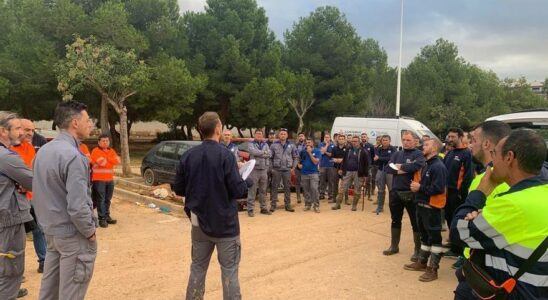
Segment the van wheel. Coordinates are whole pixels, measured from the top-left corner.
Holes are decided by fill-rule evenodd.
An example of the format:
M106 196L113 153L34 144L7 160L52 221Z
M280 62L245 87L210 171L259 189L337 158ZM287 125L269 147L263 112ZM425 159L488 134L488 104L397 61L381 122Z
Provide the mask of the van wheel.
M158 183L157 177L155 173L152 169L148 168L144 171L143 175L144 183L149 186L157 185Z

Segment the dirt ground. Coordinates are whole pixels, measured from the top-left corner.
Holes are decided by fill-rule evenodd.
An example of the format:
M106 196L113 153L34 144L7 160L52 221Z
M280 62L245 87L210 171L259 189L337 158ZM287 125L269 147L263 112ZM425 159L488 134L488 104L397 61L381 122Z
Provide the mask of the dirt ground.
M303 212L303 204L295 205L296 213L288 213L280 209L270 216L256 214L255 218L249 218L245 212L240 213L242 249L242 260L240 266L240 281L243 298L256 299L453 299L452 292L456 282L454 271L450 267L454 260L442 259L439 280L428 283L418 281L419 272L404 271L402 265L408 262L412 249L412 235L408 218L404 219L404 230L399 254L389 257L383 256L381 252L389 245L390 213L376 215L370 212L375 207L366 200L365 211L350 212L350 207L345 205L342 210L332 211L325 201L320 201L321 213ZM86 299L183 299L190 268L190 224L188 220L167 215L146 207L136 206L133 201L113 199L113 214L119 222L106 229L98 228L98 254L93 277ZM36 272L37 264L32 242L27 242L26 281L22 286L29 290L29 295L24 299L37 299L41 276ZM220 270L214 253L209 269L206 285L206 299L221 299Z

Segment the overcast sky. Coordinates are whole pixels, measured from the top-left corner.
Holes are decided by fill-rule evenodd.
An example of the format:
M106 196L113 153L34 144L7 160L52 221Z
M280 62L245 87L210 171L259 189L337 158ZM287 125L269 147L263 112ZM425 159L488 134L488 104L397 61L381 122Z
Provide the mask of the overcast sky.
M500 78L525 76L529 80L543 80L548 77L548 18L546 14L548 7L548 0L404 0L403 65L406 66L419 52L421 47L432 44L440 37L448 40L456 44L460 54L466 61L476 64L485 69L493 70ZM283 42L283 33L302 17L306 17L319 6L336 6L342 11L361 37L376 39L387 52L389 65L397 66L399 45L400 0L257 0L259 6L264 8L269 19L269 26ZM203 11L206 0L178 0L181 10Z

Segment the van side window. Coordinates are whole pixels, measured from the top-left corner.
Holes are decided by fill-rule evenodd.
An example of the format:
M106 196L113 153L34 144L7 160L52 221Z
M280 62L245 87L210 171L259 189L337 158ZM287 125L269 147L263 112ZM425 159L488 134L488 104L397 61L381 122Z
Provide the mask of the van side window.
M171 159L175 159L176 157L176 153L177 145L172 143L167 143L160 148L157 153L157 156L164 158Z

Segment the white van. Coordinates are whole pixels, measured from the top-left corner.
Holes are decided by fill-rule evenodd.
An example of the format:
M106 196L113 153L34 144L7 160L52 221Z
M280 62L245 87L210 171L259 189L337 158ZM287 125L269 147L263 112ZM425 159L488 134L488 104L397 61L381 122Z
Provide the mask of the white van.
M350 134L355 135L359 135L364 132L368 134L370 143L374 143L377 136L388 135L392 138L392 145L399 147L401 146L401 132L408 130L414 132L420 137L424 135L429 135L430 137L437 138L425 125L418 121L410 118L401 117L399 118L371 118L349 117L336 117L331 131L332 134L342 132L346 135Z
M486 121L493 120L498 120L506 123L510 125L512 129L519 128L527 128L534 129L542 135L545 140L547 147L548 145L548 109L540 109L538 110L534 110L507 114L495 116L486 119Z

